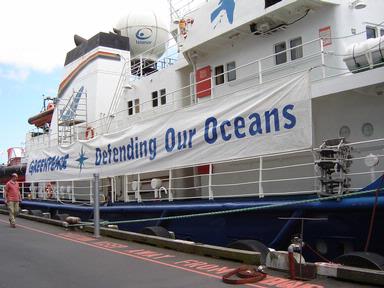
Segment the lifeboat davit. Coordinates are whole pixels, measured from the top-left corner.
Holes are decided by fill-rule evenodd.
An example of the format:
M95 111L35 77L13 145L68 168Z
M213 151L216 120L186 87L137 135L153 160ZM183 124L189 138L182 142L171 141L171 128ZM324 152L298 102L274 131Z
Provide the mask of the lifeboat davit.
M50 103L49 105L48 103L47 109L32 117L28 119L28 123L32 125L34 125L39 128L43 128L45 124L50 124L51 122L54 110L54 104Z

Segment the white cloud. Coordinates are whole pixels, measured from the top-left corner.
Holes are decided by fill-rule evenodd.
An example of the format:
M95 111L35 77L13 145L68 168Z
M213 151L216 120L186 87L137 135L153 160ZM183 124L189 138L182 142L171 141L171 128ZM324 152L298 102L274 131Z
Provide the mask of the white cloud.
M0 47L0 63L26 68L2 73L3 77L23 76L27 76L27 68L44 72L50 72L55 68L63 66L65 55L68 51L74 48L73 35L77 34L87 39L100 31L109 32L122 16L126 15L129 11L139 8L150 8L156 10L162 9L166 14L168 10L165 0L112 0L107 2L99 0L69 0L63 1L41 0L13 0L2 3L0 21L0 33L2 40Z
M0 67L0 78L4 78L9 80L22 81L26 80L28 77L30 73L30 72L28 69L24 68L17 68L1 69Z

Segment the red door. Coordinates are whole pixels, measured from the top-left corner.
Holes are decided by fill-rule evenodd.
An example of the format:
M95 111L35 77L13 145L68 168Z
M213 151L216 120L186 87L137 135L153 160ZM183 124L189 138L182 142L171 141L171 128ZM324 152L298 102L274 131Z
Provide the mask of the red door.
M197 97L199 98L206 97L211 95L211 68L209 65L204 67L197 70L196 71L196 76L195 74L196 82L196 89Z

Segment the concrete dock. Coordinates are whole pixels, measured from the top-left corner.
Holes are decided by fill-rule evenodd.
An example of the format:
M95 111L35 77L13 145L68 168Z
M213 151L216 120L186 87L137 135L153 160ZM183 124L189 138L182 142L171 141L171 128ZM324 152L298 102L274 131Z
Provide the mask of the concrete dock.
M232 286L222 282L222 275L238 267L243 263L187 253L124 240L107 237L94 238L91 233L80 231L71 231L59 226L50 225L21 218L17 218L17 228L10 228L7 215L0 214L0 252L2 263L0 267L0 287L9 288L37 287L42 288L55 287L60 288L117 287L167 287L191 287L227 287ZM297 288L346 287L376 287L348 282L342 282L331 278L321 277L308 281L289 280L286 273L274 271L269 269L267 277L262 281L246 286L255 287L293 287Z

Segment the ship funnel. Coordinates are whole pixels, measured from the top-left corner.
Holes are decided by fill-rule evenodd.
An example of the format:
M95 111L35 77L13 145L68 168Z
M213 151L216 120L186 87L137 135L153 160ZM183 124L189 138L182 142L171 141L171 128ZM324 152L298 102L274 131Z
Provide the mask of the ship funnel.
M121 36L121 30L117 29L118 28L113 28L113 32L120 36Z
M74 41L76 46L78 46L82 44L87 42L87 40L80 36L76 34L74 36Z

